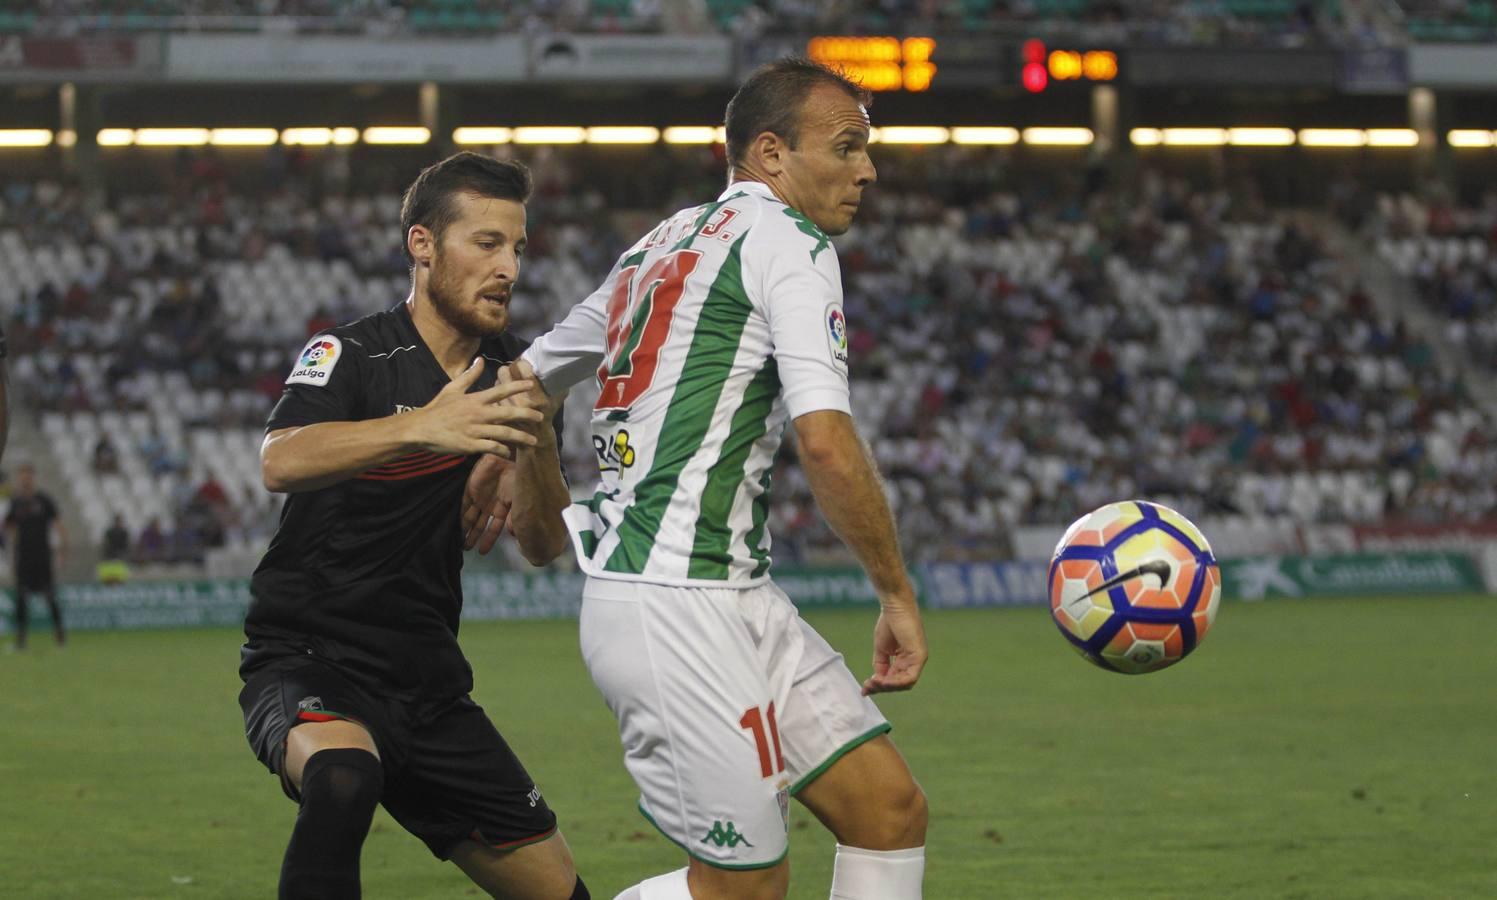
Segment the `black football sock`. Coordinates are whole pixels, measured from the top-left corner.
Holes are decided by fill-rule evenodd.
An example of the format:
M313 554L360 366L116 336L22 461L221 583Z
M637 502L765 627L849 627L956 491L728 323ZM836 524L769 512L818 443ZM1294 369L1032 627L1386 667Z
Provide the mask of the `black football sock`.
M317 752L308 759L303 772L301 806L283 862L279 890L279 900L357 900L360 896L359 866L361 850L383 789L383 771L378 758L363 749L333 749Z
M48 592L46 596L53 623L57 645L61 646L66 643L66 636L62 613L55 588Z

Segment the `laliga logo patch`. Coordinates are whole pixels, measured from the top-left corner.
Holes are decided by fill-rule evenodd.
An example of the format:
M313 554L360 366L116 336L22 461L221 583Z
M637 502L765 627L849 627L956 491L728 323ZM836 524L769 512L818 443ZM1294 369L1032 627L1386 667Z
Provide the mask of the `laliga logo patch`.
M320 367L324 365L331 366L336 359L337 349L331 341L325 340L318 340L309 345L304 351L300 360L300 366Z
M341 340L334 335L320 335L311 339L302 352L293 371L287 379L286 384L299 384L326 385L341 356Z
M830 345L833 357L839 362L845 365L849 360L846 319L842 311L836 304L828 304L826 320Z

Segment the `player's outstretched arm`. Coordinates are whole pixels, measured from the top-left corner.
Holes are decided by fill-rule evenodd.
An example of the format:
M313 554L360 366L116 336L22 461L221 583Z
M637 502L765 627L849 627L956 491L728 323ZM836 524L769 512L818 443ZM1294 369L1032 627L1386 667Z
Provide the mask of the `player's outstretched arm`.
M529 407L501 404L506 398L529 391L535 383L526 381L498 384L484 391L466 393L483 371L477 359L468 369L451 382L428 405L408 413L358 422L325 422L270 431L261 447L262 475L266 488L274 492L303 492L321 489L418 450L457 455L488 453L511 456L515 447L532 446L538 441L533 432L543 419L542 412Z
M563 320L555 324L551 330L534 341L523 353L521 359L539 375L543 388L547 393L560 396L576 384L594 375L602 362L605 352L608 320L607 303L618 285L622 272L617 263L604 282L590 295L572 308Z
M571 504L571 497L562 473L555 430L543 424L537 431L537 441L535 445L516 448L513 466L503 474L501 492L509 499L508 522L523 556L533 565L539 566L547 564L562 554L571 541L562 512ZM550 398L538 385L530 391L510 398L509 403L526 404L541 410L549 423L561 406L562 397ZM501 381L533 381L533 370L522 359L501 371Z
M874 463L850 416L834 409L803 414L794 420L799 446L801 463L819 507L832 528L855 554L880 598L881 612L874 634L874 673L864 684L864 693L907 690L915 685L926 663L928 651L915 593L904 568L893 520Z

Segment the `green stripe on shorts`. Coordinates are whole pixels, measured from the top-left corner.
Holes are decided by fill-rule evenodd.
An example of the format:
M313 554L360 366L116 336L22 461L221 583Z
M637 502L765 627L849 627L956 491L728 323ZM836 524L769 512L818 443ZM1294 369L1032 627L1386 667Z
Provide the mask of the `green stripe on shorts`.
M790 788L790 794L795 795L826 771L846 754L872 739L889 732L893 727L890 723L884 722L850 741L837 750L827 759Z

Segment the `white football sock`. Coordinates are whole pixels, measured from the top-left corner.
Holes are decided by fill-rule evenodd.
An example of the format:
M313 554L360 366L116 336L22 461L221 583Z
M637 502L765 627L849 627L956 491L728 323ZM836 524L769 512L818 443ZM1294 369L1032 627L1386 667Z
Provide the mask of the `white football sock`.
M845 846L837 844L833 878L830 896L831 900L921 900L925 857L925 847L888 851L877 851Z
M651 878L618 894L614 900L692 900L687 881L687 867L669 873Z

